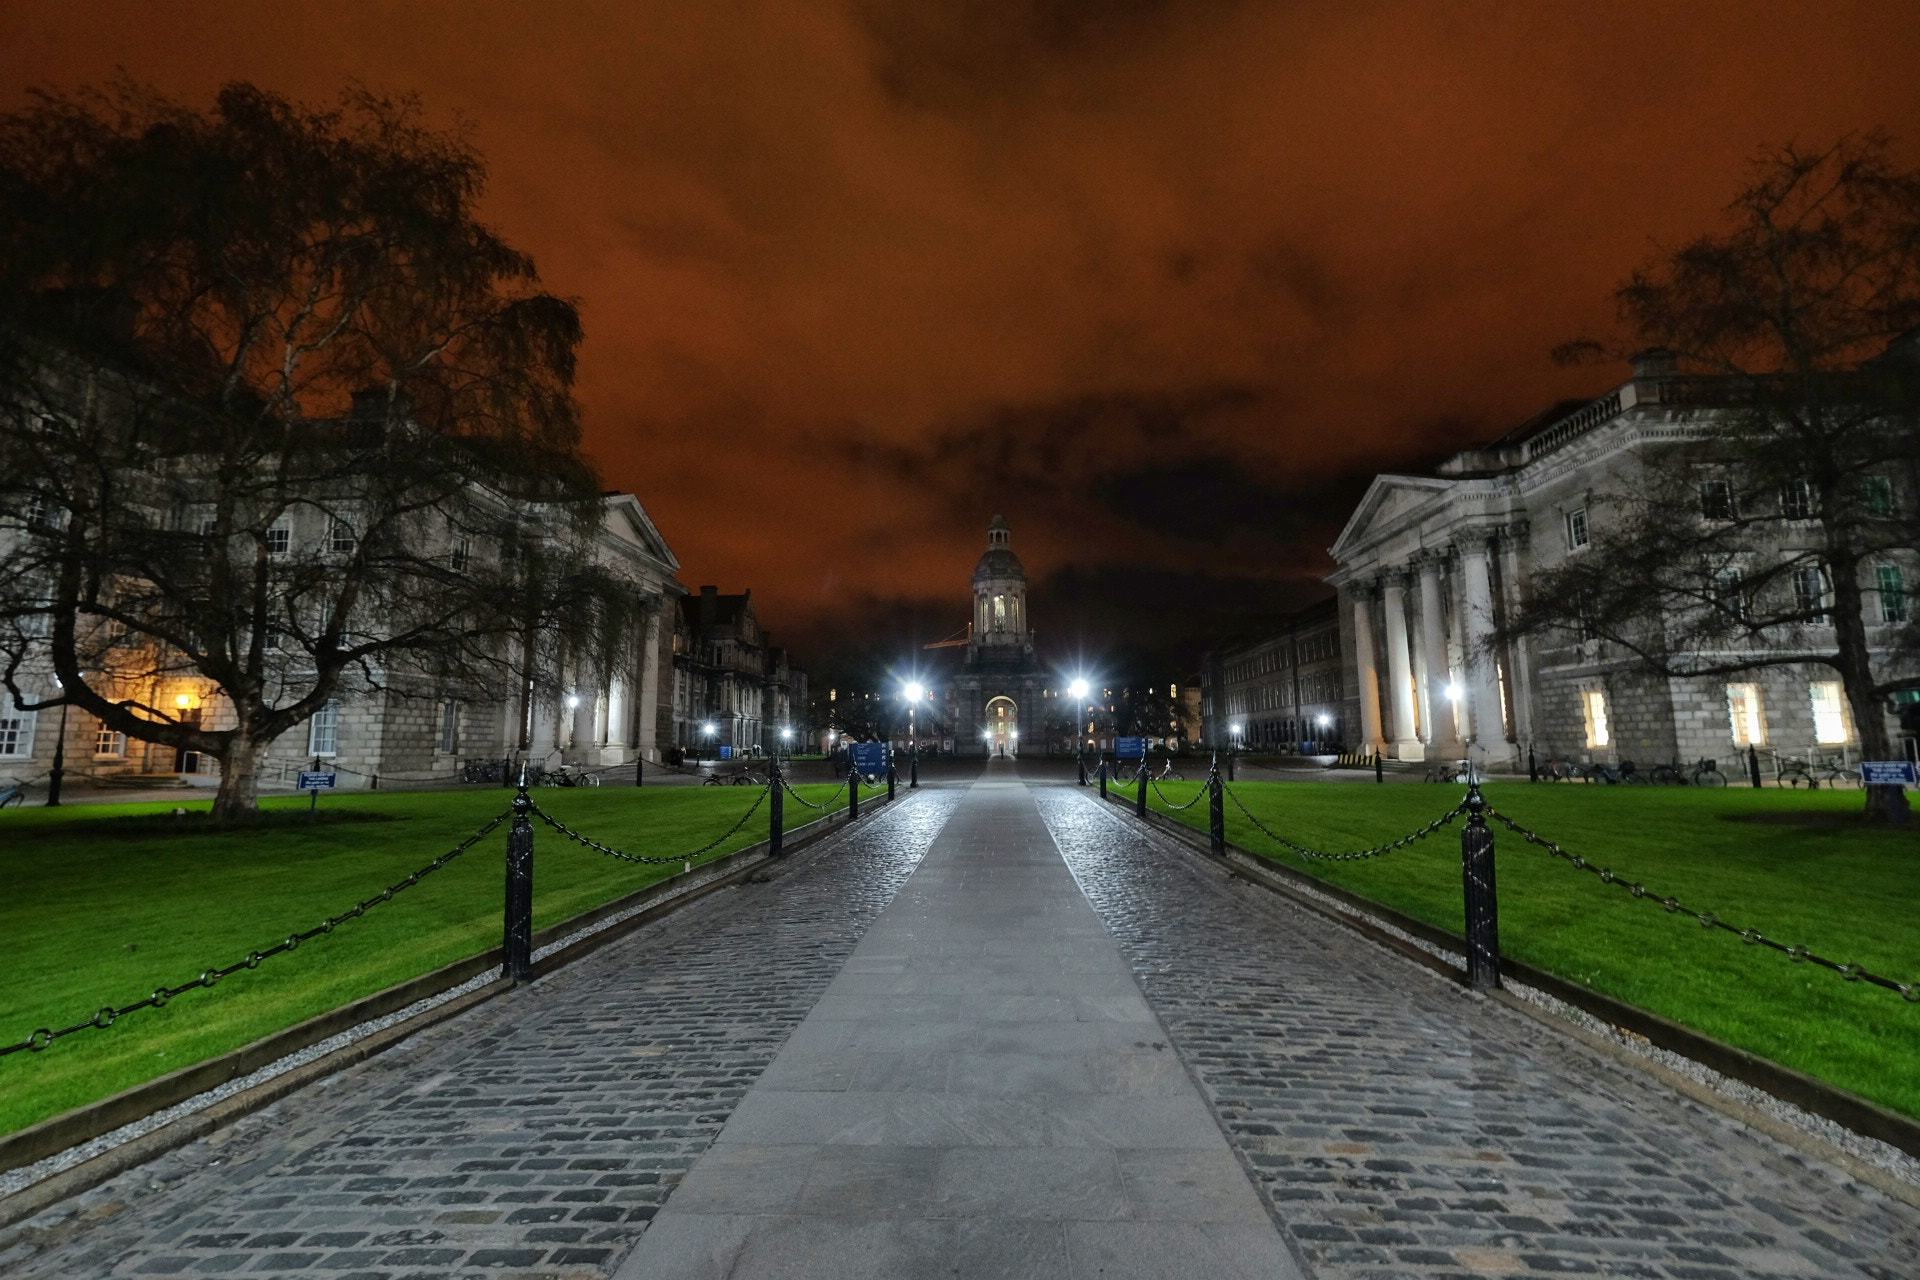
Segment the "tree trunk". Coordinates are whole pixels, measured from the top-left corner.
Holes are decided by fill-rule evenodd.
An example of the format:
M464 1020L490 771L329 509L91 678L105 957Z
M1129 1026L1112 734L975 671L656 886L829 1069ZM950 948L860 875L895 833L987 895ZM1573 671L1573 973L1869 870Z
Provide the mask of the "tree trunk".
M226 753L221 759L221 778L212 809L212 816L218 820L246 817L258 813L258 762L262 747L246 733L236 729L228 740Z
M1864 592L1858 587L1854 563L1834 567L1835 605L1834 621L1839 661L1838 667L1864 759L1887 760L1895 758L1882 700L1872 673L1864 616ZM1911 808L1902 786L1866 786L1866 818L1873 823L1906 824Z

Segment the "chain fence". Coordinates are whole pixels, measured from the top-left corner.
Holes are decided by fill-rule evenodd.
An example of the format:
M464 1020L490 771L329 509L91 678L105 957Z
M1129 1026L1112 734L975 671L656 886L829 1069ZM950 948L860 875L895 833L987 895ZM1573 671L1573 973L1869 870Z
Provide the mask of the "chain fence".
M847 782L843 779L839 788L822 802L816 803L807 799L798 792L782 773L781 783L787 795L805 807L813 810L824 811L832 808L846 791Z
M1174 803L1161 786L1159 780L1150 775L1149 779L1155 793L1170 812L1180 812L1193 807L1208 796L1208 786L1203 783L1200 790L1194 797L1183 803Z
M669 865L675 863L690 864L692 860L713 851L740 831L754 816L772 792L772 784L762 787L752 806L726 831L700 848L684 854L668 857L630 854L593 840L577 832L535 804L529 811L567 839L609 857L639 865Z
M424 878L458 858L497 829L512 814L510 809L501 812L456 846L375 895L305 931L292 934L273 946L249 952L244 958L224 967L206 969L194 979L175 986L158 988L146 998L124 1006L104 1006L89 1019L59 1029L39 1028L22 1041L0 1047L0 1058L20 1052L41 1052L55 1041L87 1029L105 1029L114 1025L121 1017L144 1009L165 1007L173 998L196 989L214 987L219 981L244 969L256 969L266 960L295 950L306 941L332 933L338 926L360 916L420 883Z
M1333 853L1304 846L1281 835L1267 826L1247 808L1232 787L1223 785L1223 790L1245 817L1268 838L1304 859L1333 862L1361 861L1385 855L1425 839L1453 822L1468 809L1464 802L1412 832L1393 840L1365 849L1339 853Z
M1920 1003L1920 983L1904 983L1869 972L1861 965L1838 962L1816 954L1805 946L1787 944L1763 935L1759 930L1730 924L1711 911L1698 911L1681 903L1677 898L1655 894L1643 884L1623 878L1608 868L1600 867L1527 828L1489 805L1484 812L1515 834L1578 870L1590 872L1602 883L1618 886L1635 899L1649 900L1672 914L1685 914L1697 920L1703 927L1725 931L1741 938L1747 945L1762 946L1781 952L1796 963L1808 963L1830 970L1848 981L1862 981L1897 993L1910 1002Z

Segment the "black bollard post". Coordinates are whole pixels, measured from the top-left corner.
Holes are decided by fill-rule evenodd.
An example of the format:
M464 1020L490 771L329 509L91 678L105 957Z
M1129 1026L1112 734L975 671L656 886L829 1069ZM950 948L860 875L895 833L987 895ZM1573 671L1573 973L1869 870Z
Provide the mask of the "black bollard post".
M770 810L769 855L778 858L783 852L784 810L784 788L779 763L777 757L769 761Z
M1226 777L1229 782L1236 780L1236 774L1235 770L1237 753L1230 749L1227 759L1227 764Z
M1469 985L1477 989L1495 989L1501 987L1494 835L1484 816L1486 805L1477 781L1472 781L1465 803L1469 819L1461 835L1467 952L1467 973Z
M887 798L890 802L895 799L896 791L897 769L889 762L887 777Z
M1103 756L1098 766L1098 780L1100 799L1106 801L1108 794L1108 779L1106 762Z
M1375 751L1373 760L1377 783L1384 783L1383 756L1381 752Z
M859 817L858 795L860 780L857 767L850 765L848 776L848 803L847 812L849 821Z
M1088 785L1088 781L1083 752L1077 749L1076 751L1077 785L1083 787Z
M1224 795L1224 785L1217 767L1210 769L1208 780L1210 849L1215 856L1225 856Z
M1529 742L1528 751L1528 758L1529 778L1530 782L1539 782L1538 771L1534 746Z
M512 803L513 816L507 842L503 961L502 976L517 983L528 980L531 975L534 836L530 815L533 804L527 791L525 769L523 764L518 791Z
M640 755L636 755L635 764L635 786L639 787L643 785L643 779L644 757Z
M1752 787L1756 789L1762 788L1762 779L1756 747L1750 742L1748 750L1748 769Z
M1143 819L1147 813L1147 796L1149 776L1148 767L1144 755L1137 776L1137 793L1135 807L1136 816Z

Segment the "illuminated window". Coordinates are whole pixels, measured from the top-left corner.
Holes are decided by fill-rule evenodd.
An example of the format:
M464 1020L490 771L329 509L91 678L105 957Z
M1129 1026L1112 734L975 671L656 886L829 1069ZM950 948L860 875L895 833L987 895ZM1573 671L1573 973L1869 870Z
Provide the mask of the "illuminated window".
M1837 681L1814 682L1809 686L1816 742L1823 745L1835 745L1847 742L1849 737L1842 685Z
M352 528L342 521L335 518L331 523L329 535L329 551L338 554L349 554L354 550L355 540Z
M96 733L94 752L95 757L112 758L120 758L125 756L125 736L101 724Z
M265 542L267 554L271 556L287 555L290 549L290 528L283 524L277 524L267 529Z
M1759 686L1753 683L1727 684L1726 691L1732 740L1737 746L1764 745L1767 741L1765 720Z
M1807 620L1809 625L1826 625L1829 621L1826 611L1829 598L1828 584L1823 567L1816 563L1798 566L1793 571L1792 577L1797 610L1810 615Z
M1600 690L1587 690L1582 693L1582 704L1586 728L1588 748L1599 748L1609 746L1611 738L1607 704L1604 692Z
M1789 481L1781 486L1780 495L1781 512L1783 517L1790 520L1810 520L1814 513L1814 494L1810 482L1801 479Z
M996 631L1002 631L1006 629L1007 619L1007 598L1003 596L993 596L992 601L992 629Z

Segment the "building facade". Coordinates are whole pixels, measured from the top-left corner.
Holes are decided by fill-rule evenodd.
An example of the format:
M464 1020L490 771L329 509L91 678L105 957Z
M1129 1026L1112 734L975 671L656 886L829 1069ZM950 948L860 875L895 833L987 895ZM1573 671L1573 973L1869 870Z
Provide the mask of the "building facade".
M1330 600L1295 613L1264 638L1209 652L1204 659L1200 697L1201 738L1206 745L1220 750L1232 747L1314 754L1337 751L1348 723L1337 602Z
M1559 404L1485 446L1450 457L1431 475L1377 476L1331 550L1337 569L1326 579L1337 588L1346 746L1409 761L1471 758L1491 768L1524 768L1528 753L1586 761L1646 763L1732 757L1752 746L1797 756L1840 755L1858 738L1834 671L1818 664L1770 666L1732 677L1671 678L1650 674L1617 645L1567 634L1496 645L1496 630L1529 593L1534 576L1584 552L1591 540L1590 514L1632 484L1648 453L1698 433L1698 415L1730 402L1713 379L1680 376L1664 352L1636 357L1631 379L1595 400ZM1889 558L1866 588L1880 654L1890 654L1893 631L1908 623L1907 587L1916 568L1910 556ZM1911 504L1912 476L1889 476L1888 492ZM1704 512L1676 513L1676 518L1712 518Z
M789 748L807 738L806 672L793 664L786 650L774 645L758 618L750 591L725 595L709 584L681 601L673 637L672 740L681 751L711 756L724 747L743 754Z
M1042 746L1051 678L1038 658L1027 606L1027 575L1010 544L1010 526L997 514L988 526L988 545L973 573L971 628L963 662L950 681L948 704L956 751L961 754L1018 755L1023 738L1030 749Z

